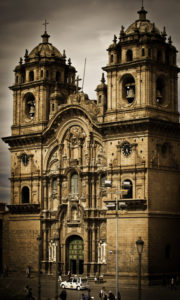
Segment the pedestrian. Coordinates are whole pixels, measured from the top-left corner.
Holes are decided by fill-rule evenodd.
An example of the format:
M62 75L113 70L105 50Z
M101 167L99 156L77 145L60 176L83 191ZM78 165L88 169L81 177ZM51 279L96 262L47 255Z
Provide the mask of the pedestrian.
M30 266L27 266L26 271L26 277L29 278L30 278Z
M61 283L62 279L62 271L60 270L59 272L59 276L58 281L60 281Z
M61 298L59 299L66 300L67 296L67 294L66 290L62 290L59 296Z
M95 297L91 297L91 291L89 287L87 295L87 300L95 299L93 298Z
M118 289L118 299L116 300L121 300L121 295Z
M173 276L171 279L170 285L171 289L171 290L176 289L175 286L175 280Z
M86 300L86 298L84 294L82 294L82 298L80 299L85 300Z
M113 293L111 292L113 291L109 291L108 296L108 300L115 300L115 297Z
M99 293L99 298L102 300L107 300L107 293L105 287L102 287L102 288Z
M68 280L70 280L71 276L71 271L69 269L67 276L68 274Z

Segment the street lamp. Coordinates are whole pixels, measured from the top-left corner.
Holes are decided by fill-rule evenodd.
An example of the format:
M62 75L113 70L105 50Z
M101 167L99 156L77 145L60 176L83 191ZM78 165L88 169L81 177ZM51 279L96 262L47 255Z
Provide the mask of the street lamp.
M55 279L55 299L58 300L58 249L59 237L57 236L54 237L56 256L56 264Z
M37 238L38 244L38 300L41 300L41 283L40 279L41 273L41 237L40 234Z
M140 236L136 242L137 250L139 257L138 275L138 300L141 300L141 258L143 250L144 242L141 238Z
M119 204L118 195L128 191L120 190L118 192L118 187L116 187L116 197L115 204L112 200L110 204L107 204L107 208L112 209L110 208L115 208L116 212L116 300L118 300L119 296L118 280L119 276L119 270L118 253L118 237L119 233L118 228L118 221L119 213L118 215L119 205L121 210L126 208L126 203L124 202L120 203L120 206ZM112 184L110 180L105 180L104 186L107 187L112 187Z

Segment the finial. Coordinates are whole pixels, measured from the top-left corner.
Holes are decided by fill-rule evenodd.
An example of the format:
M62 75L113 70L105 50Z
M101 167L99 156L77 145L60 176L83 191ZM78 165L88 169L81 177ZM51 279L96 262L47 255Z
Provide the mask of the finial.
M69 57L68 61L68 65L71 66L72 62L71 64L71 59Z
M117 40L117 36L115 34L114 37L113 41L116 45Z
M146 20L146 16L147 12L144 8L143 5L143 0L142 1L142 6L140 10L138 12L139 16L139 20L141 21L145 21Z
M40 36L42 37L42 43L48 43L48 38L49 40L50 35L48 35L47 30L47 25L49 24L46 20L45 18L45 22L43 24L45 28L44 34Z
M172 43L172 39L171 36L169 36L168 41L168 42L171 46Z
M24 58L25 58L25 62L27 62L28 58L28 50L26 48Z
M23 61L22 57L20 57L20 59L19 64L22 65Z
M124 36L125 34L124 30L125 28L122 24L120 34L120 38Z
M164 27L163 29L162 36L164 39L165 41L166 39L167 33L166 32L166 28Z
M102 75L101 81L104 85L105 82L105 79L104 74L103 72Z
M63 52L63 57L66 58L66 54L64 49Z
M44 25L45 29L45 33L47 30L47 25L49 24L45 18L45 22L41 25Z
M151 32L154 33L155 31L155 23L152 24L152 28Z

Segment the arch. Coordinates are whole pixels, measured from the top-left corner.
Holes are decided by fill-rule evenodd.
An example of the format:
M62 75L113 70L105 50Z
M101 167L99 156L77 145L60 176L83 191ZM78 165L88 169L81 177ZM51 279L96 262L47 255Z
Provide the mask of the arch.
M29 203L29 188L26 186L25 185L22 189L22 203L25 203L23 204L28 203Z
M29 81L34 81L34 71L31 70L29 73Z
M157 104L162 104L164 102L165 94L165 81L163 77L158 77L156 81L156 100Z
M70 193L73 194L78 194L78 174L75 172L74 171L71 175L70 180Z
M145 56L145 48L142 48L142 56Z
M127 50L126 55L126 61L129 62L133 60L133 54L132 50L128 49L130 50Z
M70 270L72 274L83 274L84 270L84 243L82 238L78 235L71 235L73 236L69 236L66 240L66 272L68 272Z
M132 199L133 197L133 185L131 180L129 179L125 179L122 184L122 188L128 191L127 192L127 193L123 195L123 197L121 198L126 199Z
M113 63L114 59L114 55L112 53L110 56L110 62Z
M135 81L134 77L130 74L127 74L123 76L122 83L122 98L127 100L130 105L134 100L135 98Z
M41 77L42 78L44 74L43 70L42 69L40 75Z
M25 107L25 112L26 116L32 119L34 118L35 112L35 99L34 95L30 92L29 92L24 95Z

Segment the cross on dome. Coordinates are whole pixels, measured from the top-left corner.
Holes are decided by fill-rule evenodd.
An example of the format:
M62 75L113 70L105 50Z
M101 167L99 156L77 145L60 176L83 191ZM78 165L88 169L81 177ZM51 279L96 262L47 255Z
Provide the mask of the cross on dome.
M47 27L48 23L49 24L45 18L45 22L41 25L44 25L45 29L45 33L47 29Z

